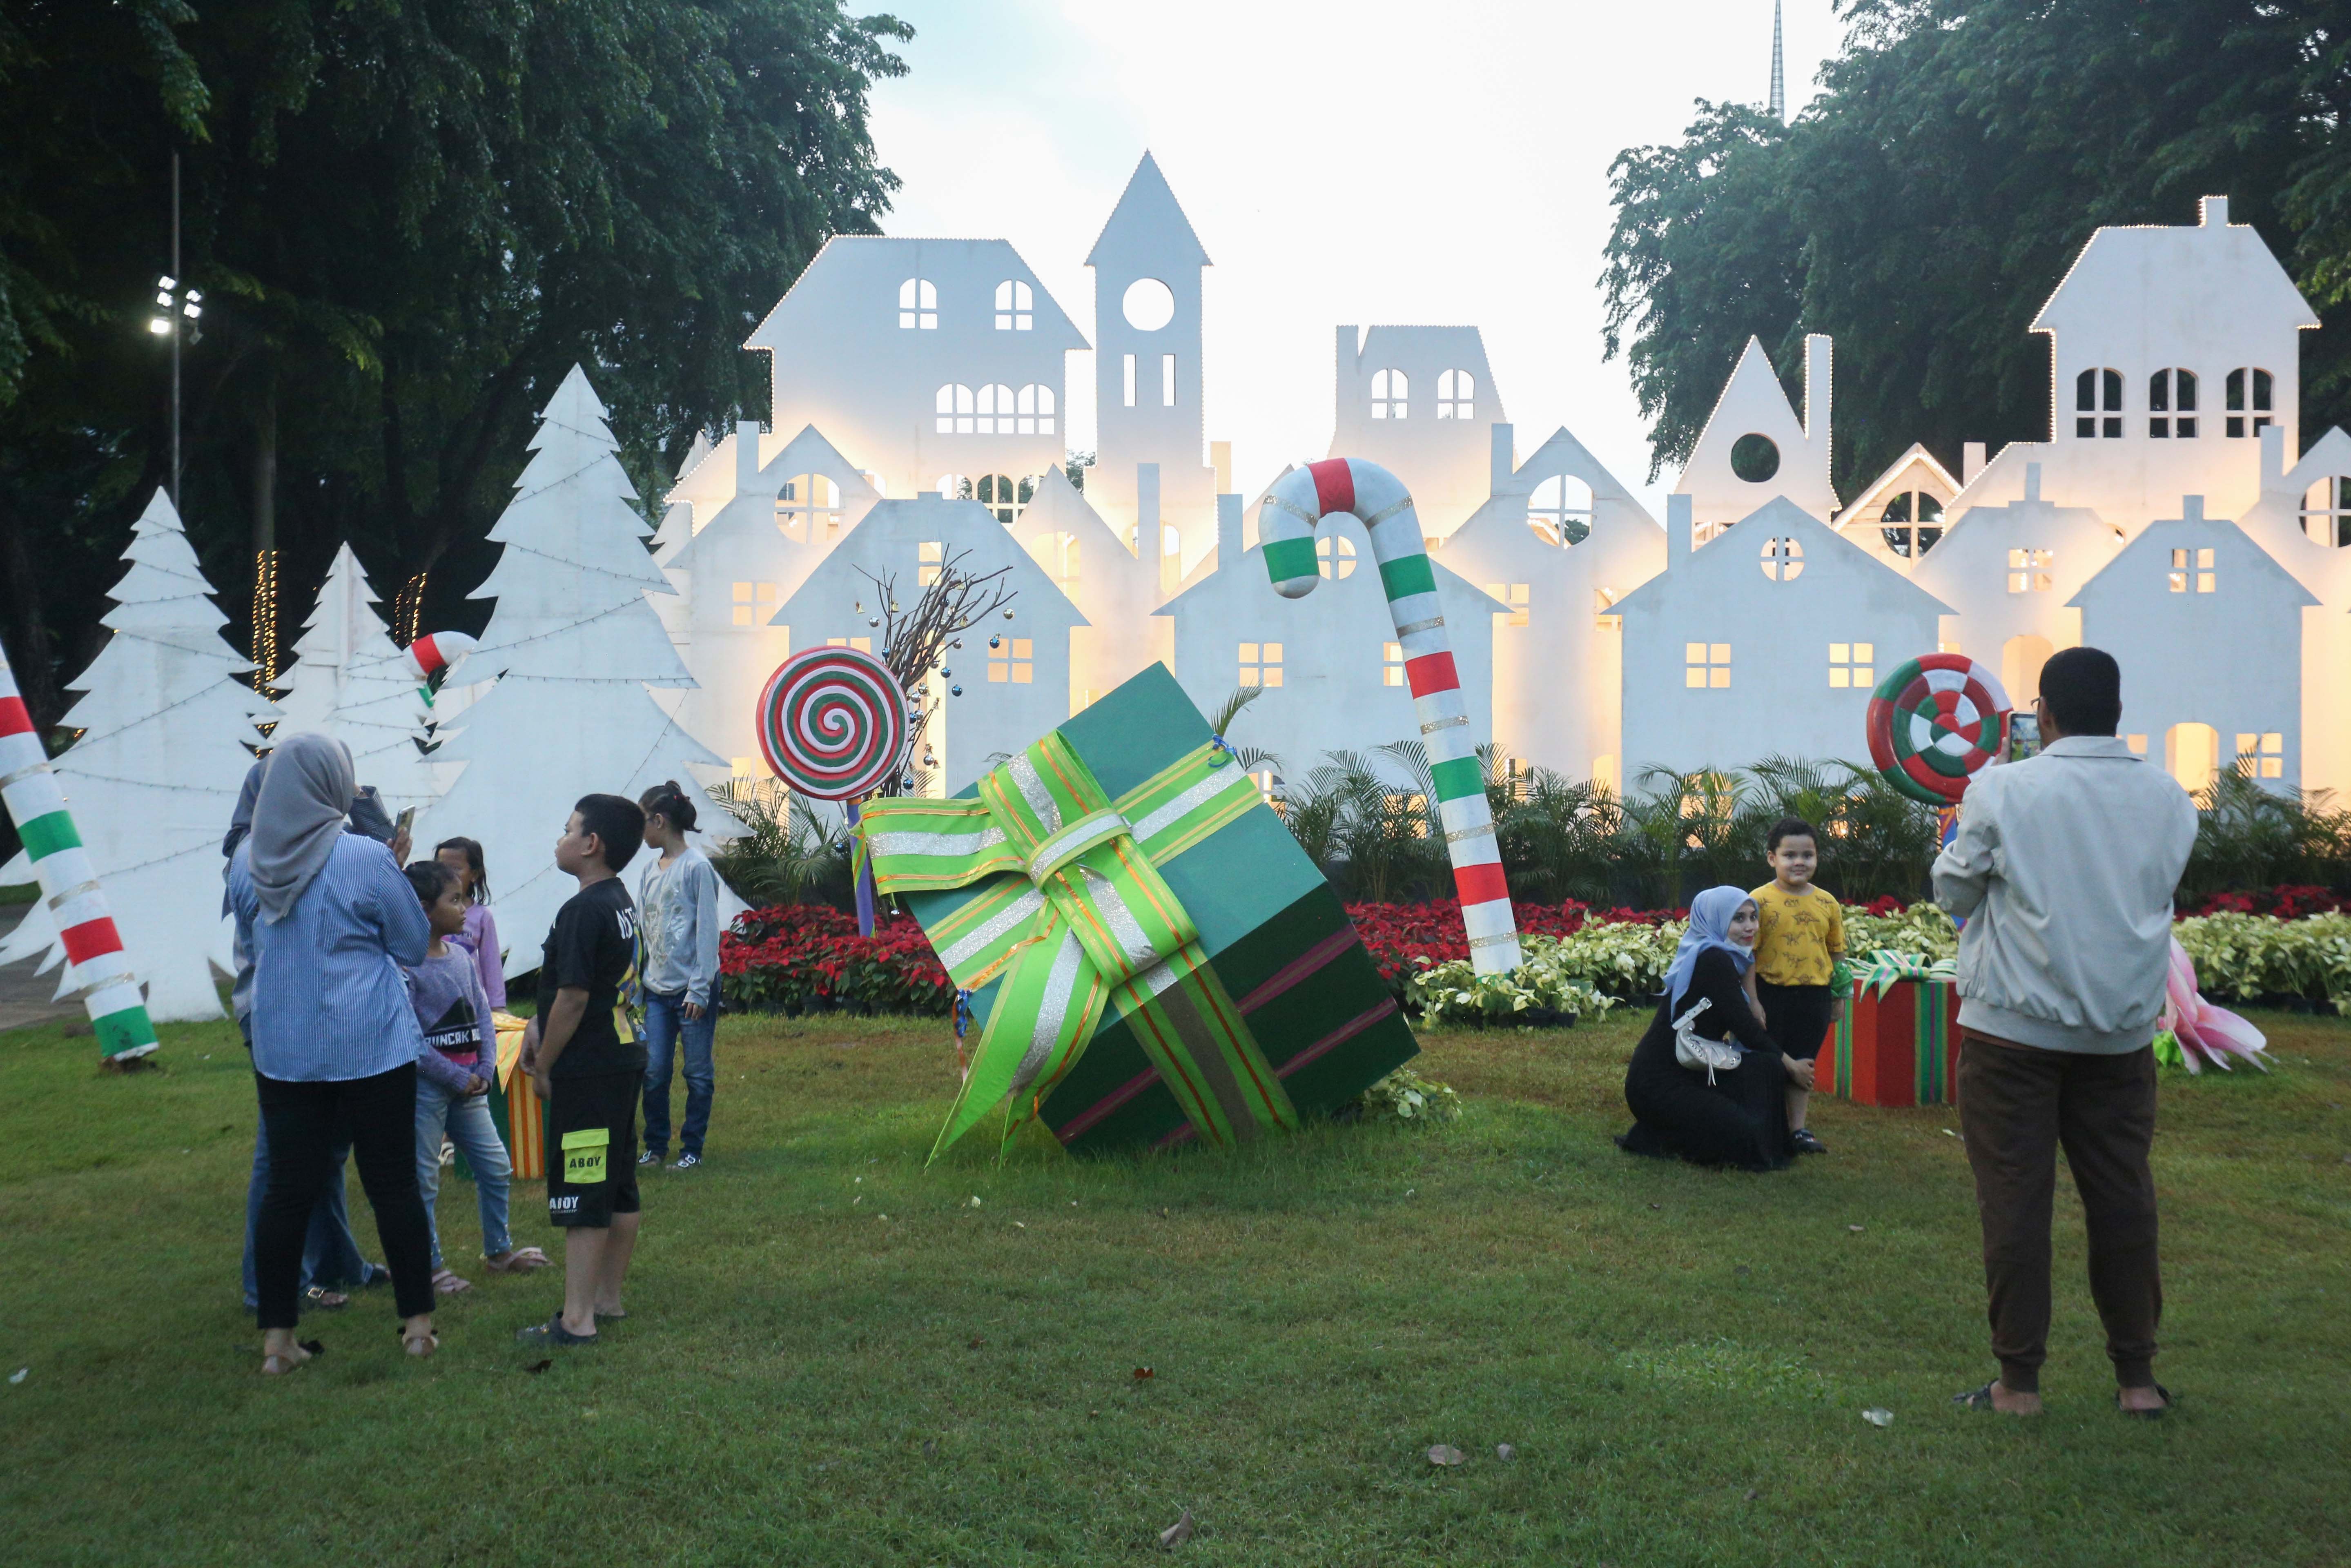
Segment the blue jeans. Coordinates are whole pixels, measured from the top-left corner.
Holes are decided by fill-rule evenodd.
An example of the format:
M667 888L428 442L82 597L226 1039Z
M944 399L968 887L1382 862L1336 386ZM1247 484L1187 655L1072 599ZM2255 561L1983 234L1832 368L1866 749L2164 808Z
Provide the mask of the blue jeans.
M416 1155L418 1185L432 1240L432 1264L436 1271L444 1265L435 1210L444 1134L466 1156L476 1187L485 1256L498 1257L512 1249L507 1218L512 1166L492 1117L486 1095L457 1096L420 1076L416 1088Z
M349 1222L344 1169L351 1146L348 1138L338 1140L333 1152L333 1176L310 1215L302 1263L302 1287L354 1288L366 1284L374 1268L362 1258ZM261 1207L269 1183L270 1163L266 1124L258 1124L248 1194L243 1266L244 1301L250 1311L258 1301L255 1239Z
M683 1073L686 1089L686 1110L680 1140L681 1154L701 1155L710 1116L715 1088L714 1045L717 999L715 994L698 1019L687 1019L683 1013L687 993L664 994L648 990L644 994L645 1042L648 1053L643 1100L645 1149L657 1157L666 1153L670 1137L669 1081L679 1041L683 1039Z

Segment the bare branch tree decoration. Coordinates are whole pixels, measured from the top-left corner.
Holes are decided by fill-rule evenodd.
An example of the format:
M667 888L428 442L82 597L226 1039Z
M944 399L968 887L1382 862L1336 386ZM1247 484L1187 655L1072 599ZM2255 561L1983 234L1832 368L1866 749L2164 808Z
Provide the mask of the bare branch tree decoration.
M880 793L893 796L914 792L904 786L915 774L913 758L927 751L927 729L931 716L924 702L923 688L933 671L945 668L947 655L961 645L960 636L999 616L1008 620L1017 592L1008 586L1008 566L980 575L961 567L970 552L965 549L945 558L910 610L903 607L896 594L896 575L862 572L877 594L875 611L868 622L881 628L881 656L906 694L910 716L909 766L900 776L886 782ZM926 779L916 779L915 790Z

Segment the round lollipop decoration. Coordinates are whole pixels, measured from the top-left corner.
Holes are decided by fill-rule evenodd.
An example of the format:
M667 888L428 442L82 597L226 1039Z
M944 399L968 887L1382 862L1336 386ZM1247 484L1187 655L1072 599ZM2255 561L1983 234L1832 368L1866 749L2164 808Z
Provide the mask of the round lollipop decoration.
M873 654L849 646L809 648L781 663L763 690L758 712L758 738L768 767L788 786L809 799L851 801L879 788L896 774L908 746L906 699L890 668Z
M1902 793L1928 804L1949 807L1961 799L1970 777L1993 760L2003 743L2010 710L2010 700L1995 674L1964 654L1938 653L1912 660L1892 672L1874 691L1865 716L1871 757L1884 777Z

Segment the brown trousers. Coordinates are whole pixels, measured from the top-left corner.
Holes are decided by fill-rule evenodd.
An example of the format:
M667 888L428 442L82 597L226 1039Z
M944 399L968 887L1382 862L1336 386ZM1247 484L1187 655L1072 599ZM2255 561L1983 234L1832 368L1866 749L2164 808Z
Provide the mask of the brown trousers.
M2056 1149L2064 1147L2085 1211L2090 1285L2121 1387L2150 1386L2161 1306L2156 1196L2148 1160L2156 1117L2156 1069L2151 1048L2120 1055L2072 1053L2017 1044L1968 1030L1957 1071L1960 1119L1977 1189L1994 1353L2007 1388L2037 1392L2051 1317L2051 1234Z

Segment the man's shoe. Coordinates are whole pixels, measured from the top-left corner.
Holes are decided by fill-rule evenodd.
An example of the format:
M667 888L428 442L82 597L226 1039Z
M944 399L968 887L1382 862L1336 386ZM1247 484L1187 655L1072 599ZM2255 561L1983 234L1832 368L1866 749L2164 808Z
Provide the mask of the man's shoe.
M1819 1138L1807 1128L1799 1128L1791 1134L1791 1143L1796 1152L1802 1154L1824 1154L1828 1152L1827 1147Z
M641 1167L649 1166L658 1167L662 1165L664 1156L661 1153L650 1150L645 1150L640 1154L635 1163Z
M701 1156L697 1154L687 1153L681 1155L676 1162L670 1168L675 1170L689 1170L696 1167L702 1163Z

